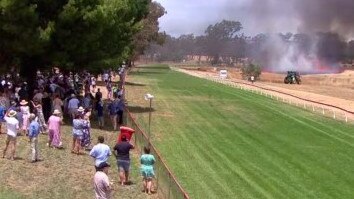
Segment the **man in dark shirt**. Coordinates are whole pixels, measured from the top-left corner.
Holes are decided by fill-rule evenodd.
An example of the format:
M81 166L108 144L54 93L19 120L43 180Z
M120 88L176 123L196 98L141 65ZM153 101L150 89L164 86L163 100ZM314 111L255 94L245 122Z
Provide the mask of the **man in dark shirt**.
M117 108L117 117L119 126L121 126L123 123L123 110L124 112L125 105L124 98L123 100L121 95L118 95Z
M117 159L117 163L121 185L127 184L129 180L128 181L129 177L130 159L130 155L129 153L131 149L134 149L134 145L128 142L126 136L123 135L122 138L122 142L118 143L115 145L113 153Z

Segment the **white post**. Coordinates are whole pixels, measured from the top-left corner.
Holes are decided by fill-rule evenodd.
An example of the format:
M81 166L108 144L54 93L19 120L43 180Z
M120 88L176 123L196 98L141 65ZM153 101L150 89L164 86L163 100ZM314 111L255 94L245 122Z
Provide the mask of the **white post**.
M333 118L336 119L335 111L333 110L332 109L333 113Z
M313 112L315 112L315 109L313 104L312 107Z
M306 103L304 101L304 107L306 110Z
M347 124L348 122L348 118L346 112L345 114L345 120Z
M324 115L325 114L325 110L323 106L322 108L322 114Z

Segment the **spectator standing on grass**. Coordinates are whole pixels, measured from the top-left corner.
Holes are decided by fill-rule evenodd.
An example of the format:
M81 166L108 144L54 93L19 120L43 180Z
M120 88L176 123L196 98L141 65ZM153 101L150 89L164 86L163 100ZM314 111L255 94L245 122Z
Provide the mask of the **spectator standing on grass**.
M38 136L40 132L40 126L38 122L35 119L36 116L34 114L30 114L29 118L30 122L29 129L29 133L28 135L30 140L31 146L31 152L32 154L31 159L31 163L33 163L39 161L38 141Z
M4 118L6 113L6 109L1 103L0 106L0 135L2 132L2 128L1 130L2 124L3 123L5 122Z
M61 113L63 113L63 109L62 108L64 104L62 100L61 101L60 96L59 94L55 94L55 97L53 101L53 106L52 104L53 111L56 110L57 110Z
M89 108L91 107L91 95L90 97L91 94L90 93L86 93L84 98L83 101L83 108L86 108L84 109Z
M74 117L73 122L73 133L72 131L73 139L72 148L71 152L76 154L79 155L80 153L81 147L81 143L83 139L84 133L84 129L88 128L88 122L83 119L83 115L78 112L77 112Z
M111 151L109 146L105 144L104 145L104 140L105 141L103 136L98 136L98 143L92 148L90 152L90 156L94 158L95 160L95 168L97 169L101 163L107 162L109 157L110 155L111 157Z
M106 83L107 95L107 99L112 99L113 88L112 87L112 82L110 81L108 81L107 85Z
M114 146L114 150L113 152L115 156L117 159L117 164L119 172L119 176L121 184L122 185L127 184L129 181L130 160L130 150L135 148L133 144L129 143L125 135L124 134L121 138L122 142L118 143Z
M117 117L119 126L121 126L123 123L123 113L125 108L125 104L124 100L121 95L118 95L117 113Z
M72 93L71 98L68 103L68 112L70 115L72 119L74 119L76 114L79 107L80 102L77 98L75 94L73 94Z
M48 122L48 127L49 131L48 135L49 139L47 145L50 147L60 148L62 147L61 134L61 129L62 119L60 116L61 113L58 109L54 110L53 115L49 117Z
M6 143L5 147L3 151L3 158L5 158L9 146L12 148L10 158L11 160L15 160L16 146L16 140L19 128L19 123L15 116L17 115L16 111L10 110L11 111L7 112L4 118L5 122L6 120L7 130L7 136Z
M109 100L111 101L108 106L109 113L112 124L114 131L117 130L117 103L118 105L117 99L113 100ZM116 98L116 95L113 96Z
M28 102L26 100L22 100L20 103L21 107L20 105L20 110L22 114L22 131L24 135L27 135L28 134L29 120L30 109L28 105Z
M108 177L108 171L110 166L108 163L104 162L97 167L97 169L94 178L94 182L95 198L98 199L111 199L112 197L112 190L113 183L111 182L110 181Z
M45 121L49 121L48 120L51 114L52 108L52 101L48 93L44 91L42 101L42 106L44 118Z
M151 194L152 188L152 180L155 176L154 169L153 165L155 164L155 160L154 156L150 154L150 148L148 147L144 147L144 153L146 153L142 155L140 159L141 165L141 174L143 178L143 184L144 192L150 194Z
M91 124L90 120L91 114L91 109L87 108L85 110L84 108L83 118L87 125L87 127L83 129L83 138L81 142L81 146L86 150L89 149L89 148L91 144Z
M47 131L47 126L45 120L43 112L43 109L41 104L36 98L35 101L31 101L34 108L35 108L37 115L38 120L40 127L41 132L43 133L47 133L48 129Z
M102 129L104 125L104 104L101 98L97 103L96 107L98 122L99 128Z

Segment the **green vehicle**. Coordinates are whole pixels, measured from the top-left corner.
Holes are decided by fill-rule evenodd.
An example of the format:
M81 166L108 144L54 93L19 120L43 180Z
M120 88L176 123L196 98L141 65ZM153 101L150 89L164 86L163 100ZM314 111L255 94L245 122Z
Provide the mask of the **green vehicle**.
M287 84L300 84L301 82L301 78L299 73L295 71L289 71L288 70L287 75L284 80L284 83Z

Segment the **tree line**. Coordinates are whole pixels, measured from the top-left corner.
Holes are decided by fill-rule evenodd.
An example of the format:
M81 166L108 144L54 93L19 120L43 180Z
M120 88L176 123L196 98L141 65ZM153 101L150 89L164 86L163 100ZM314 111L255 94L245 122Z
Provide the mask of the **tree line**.
M159 3L147 0L35 0L0 0L0 67L3 71L18 70L30 81L37 70L57 66L64 70L79 71L85 69L98 72L104 68L115 66L123 62L132 60L145 49L149 42L158 40L159 34L158 19L165 14L165 10Z
M173 61L180 62L184 60L192 59L196 60L200 63L203 62L202 57L207 57L204 61L213 64L219 64L234 65L239 62L246 59L261 65L266 65L276 56L283 56L284 49L295 48L297 54L301 54L308 58L315 57L325 62L346 62L351 63L354 58L354 40L348 42L338 34L330 32L324 33L309 34L299 33L295 34L291 33L267 34L259 34L252 37L239 33L243 29L241 22L224 20L213 25L209 25L205 30L205 34L197 36L193 34L182 35L178 37L174 37L165 33L165 41L164 46L153 44L145 51L147 57L156 61Z

